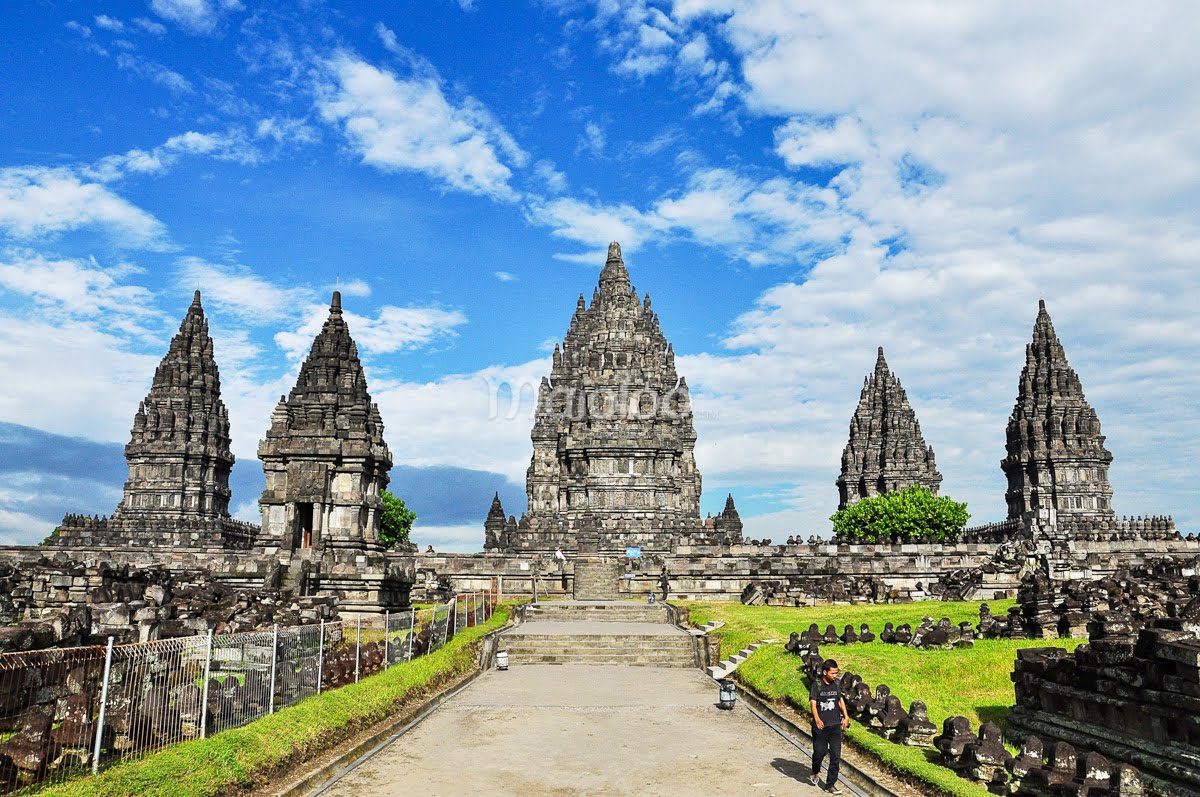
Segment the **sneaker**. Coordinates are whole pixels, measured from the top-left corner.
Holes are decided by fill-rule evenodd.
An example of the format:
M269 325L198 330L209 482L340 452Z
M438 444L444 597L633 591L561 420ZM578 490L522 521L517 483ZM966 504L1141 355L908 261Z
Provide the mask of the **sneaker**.
M844 794L843 790L836 784L831 785L833 786L826 786L823 790L827 793L836 795L840 795Z
M808 776L808 782L814 786L819 786L820 782L819 773L815 773Z

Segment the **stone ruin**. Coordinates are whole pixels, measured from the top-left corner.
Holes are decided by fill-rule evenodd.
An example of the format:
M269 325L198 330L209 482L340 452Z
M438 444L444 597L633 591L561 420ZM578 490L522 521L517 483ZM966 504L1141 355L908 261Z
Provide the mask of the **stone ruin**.
M203 635L211 631L218 634L267 629L276 624L289 627L339 619L337 598L332 596L296 596L287 591L272 588L236 586L214 579L204 570L185 570L154 566L143 569L103 560L90 563L44 558L39 561L15 564L0 561L0 652L27 651L53 647L101 644L110 636L117 644Z
M1190 561L1163 557L1133 568L1122 569L1102 579L1074 579L1053 582L1041 573L1031 574L1023 580L1018 595L1022 621L1028 638L1082 637L1087 635L1089 623L1097 612L1118 612L1128 617L1136 632L1156 619L1170 616L1170 605L1184 603L1200 592L1200 555Z
M1008 723L1013 734L1032 733L1064 745L1086 748L1139 767L1153 794L1189 797L1200 795L1200 672L1200 587L1192 580L1188 594L1166 601L1166 615L1143 624L1122 607L1094 613L1087 625L1089 642L1070 653L1058 648L1030 648L1019 650L1013 677L1017 699Z

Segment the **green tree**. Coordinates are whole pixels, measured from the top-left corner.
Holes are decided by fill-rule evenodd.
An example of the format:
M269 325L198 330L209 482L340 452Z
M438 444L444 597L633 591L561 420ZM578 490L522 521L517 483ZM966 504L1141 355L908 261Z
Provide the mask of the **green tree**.
M383 511L381 519L381 540L387 548L394 548L408 542L412 526L417 517L415 512L407 508L404 501L387 490L383 490L381 494L383 505Z
M847 540L864 543L887 542L897 539L903 542L942 542L955 540L970 518L966 503L959 503L948 497L935 497L926 487L914 486L902 491L892 492L862 500L834 514L831 518L835 534Z

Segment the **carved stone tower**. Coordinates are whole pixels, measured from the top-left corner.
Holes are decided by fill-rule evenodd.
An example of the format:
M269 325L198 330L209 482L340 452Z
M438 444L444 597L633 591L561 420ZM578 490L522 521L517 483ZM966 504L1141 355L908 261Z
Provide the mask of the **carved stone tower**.
M383 437L383 425L378 408L371 399L356 347L342 314L340 293L334 291L328 318L314 341L290 396L282 397L271 416L271 425L258 448L267 483L260 502L263 520L262 533L264 544L280 546L284 550L315 551L314 559L326 548L380 549L381 492L387 485L392 459Z
M229 514L230 493L229 480L235 457L231 452L229 415L220 395L220 380L200 294L197 290L178 331L156 370L149 391L135 413L130 441L124 450L130 472L121 499L111 518L103 519L68 515L60 528L58 544L83 546L97 544L140 547L249 547L257 529L232 519Z
M1006 496L1009 518L1020 518L1026 513L1046 509L1055 510L1060 519L1094 517L1099 519L1112 517L1112 489L1107 475L1113 456L1105 447L1097 414L1086 400L1080 380L1069 364L1045 306L1041 300L1031 344L1026 347L1026 362L1021 374L1017 400L1007 425L1006 458L1000 463L1009 483Z
M580 296L563 345L554 349L551 376L542 380L532 433L533 455L527 474L528 515L512 535L512 547L518 550L613 550L632 545L660 551L669 549L674 538L702 530L698 507L702 481L693 457L696 437L686 380L676 374L674 350L664 337L648 296L640 302L624 264L619 244L613 242L590 305Z
M837 481L839 492L839 509L844 509L862 499L919 485L937 495L942 478L936 467L934 451L924 440L914 411L900 382L891 372L880 346L874 372L865 379L859 403L850 424L849 439L842 456L842 469Z
M155 375L149 392L138 408L125 454L129 465L129 478L124 486L123 497L114 514L113 521L141 518L186 517L218 520L229 517L229 477L235 460L231 451L228 413L220 395L220 378L198 290Z

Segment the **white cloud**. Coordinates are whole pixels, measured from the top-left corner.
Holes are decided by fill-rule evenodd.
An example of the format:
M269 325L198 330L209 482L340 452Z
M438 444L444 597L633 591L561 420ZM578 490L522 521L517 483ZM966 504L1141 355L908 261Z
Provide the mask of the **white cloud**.
M152 294L142 286L122 284L118 279L127 272L123 268L103 269L95 260L83 261L64 258L50 259L36 252L10 250L0 255L0 287L30 297L40 305L75 315L91 317L106 313L120 313L128 322L139 316L158 316L151 308Z
M7 389L0 394L0 414L6 421L91 440L126 441L132 414L147 388L160 356L130 352L127 339L120 331L106 329L92 320L70 319L54 322L34 316L20 316L0 311L0 368L10 376Z
M406 79L344 52L326 62L330 82L322 88L316 105L324 121L337 126L364 163L386 171L417 171L456 189L507 201L517 198L511 185L512 167L523 167L529 158L483 105L468 96L456 104L448 99L435 75L414 75Z
M344 296L351 297L369 297L372 291L370 285L365 281L361 279L352 279L333 286L333 290L339 290Z
M97 27L119 34L125 32L125 25L121 20L102 14L94 17L94 22Z
M423 551L431 544L437 553L473 553L482 551L484 540L482 520L478 523L452 526L431 526L421 525L418 519L411 532L410 540ZM486 508L481 512L486 512Z
M194 89L191 83L184 76L169 68L140 56L128 53L118 53L115 57L115 62L119 68L149 80L162 86L176 96L191 93Z
M576 148L577 152L584 151L595 157L599 157L603 154L606 144L606 133L600 125L593 121L588 121L585 125L584 130L580 137Z
M14 238L27 240L86 227L100 227L118 241L128 246L155 249L165 246L166 230L160 221L99 183L85 182L71 170L63 167L45 167L29 166L0 169L0 228Z
M862 161L871 155L871 145L859 122L852 117L843 116L833 120L795 119L775 130L776 150L789 166L822 166L847 164Z
M303 120L289 117L273 117L260 120L255 130L256 138L268 138L279 144L292 142L303 144L316 143L320 138L318 131Z
M553 162L546 160L539 160L533 166L533 173L540 179L548 190L553 193L562 193L568 189L568 181L564 173L556 169Z
M162 18L180 25L185 31L195 34L209 34L214 32L224 14L229 12L243 10L240 0L151 0L150 5L151 9Z
M502 282L512 282L518 280L517 276L509 272L503 271L495 271L494 275L496 279Z
M343 315L360 350L367 355L383 355L420 348L440 339L454 336L454 327L467 323L467 317L458 311L432 307L399 307L385 304L374 318L357 314L346 309L343 302ZM305 319L301 326L293 331L278 332L274 337L276 344L293 359L300 359L306 354L328 316L328 307L314 303L305 308Z
M166 28L161 24L147 18L141 17L137 17L132 20L133 24L142 31L158 36L166 35Z
M177 261L178 268L176 282L181 290L201 289L206 303L211 303L247 324L262 325L295 316L296 305L310 304L316 297L310 288L300 286L283 287L258 275L246 266L215 264L193 256L186 256Z

